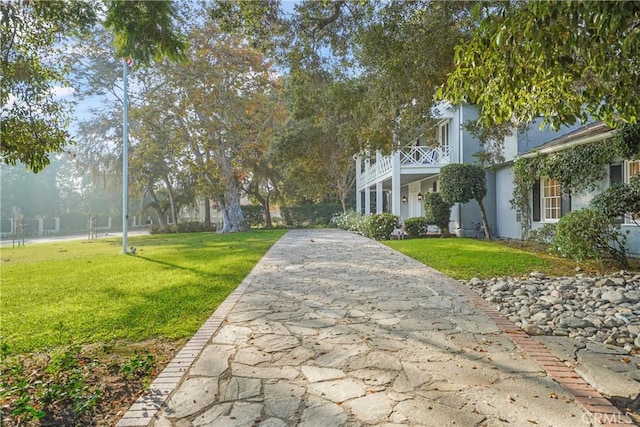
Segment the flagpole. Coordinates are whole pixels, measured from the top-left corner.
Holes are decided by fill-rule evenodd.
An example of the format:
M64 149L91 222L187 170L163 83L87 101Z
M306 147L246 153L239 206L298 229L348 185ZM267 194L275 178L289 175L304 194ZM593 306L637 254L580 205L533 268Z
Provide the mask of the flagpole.
M128 254L127 243L128 235L128 65L128 60L123 58L123 170L122 174L123 186L122 194L123 198L122 205L122 254Z

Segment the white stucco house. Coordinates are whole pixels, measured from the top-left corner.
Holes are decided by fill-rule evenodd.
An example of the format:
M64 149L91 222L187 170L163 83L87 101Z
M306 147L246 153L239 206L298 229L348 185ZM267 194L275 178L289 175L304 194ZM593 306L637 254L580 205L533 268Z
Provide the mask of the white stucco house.
M478 160L473 156L480 150L479 141L464 128L465 122L477 119L476 108L470 105L454 106L446 104L439 107L440 119L435 128L420 135L390 155L385 156L378 152L356 157L356 211L367 214L389 212L399 216L401 220L424 215L422 197L425 193L438 190L438 180L440 169L444 166L453 163L473 163ZM611 138L614 132L601 122L593 122L586 125L563 126L558 132L546 129L541 130L538 123L534 123L524 132L507 138L504 142L504 162L492 171L487 170L487 195L484 202L491 231L495 237L519 239L521 235L520 213L513 208L510 202L514 188L512 164L515 159L522 156L533 156L539 153L550 153L582 144L587 144ZM594 195L611 185L620 182L628 182L633 175L640 173L640 160L616 159L605 171L605 177L594 191L567 195L562 192L557 180L543 179L532 188L530 193L533 218L531 229L537 229L550 222L556 222L567 212L587 207ZM472 237L476 235L475 223L480 222L480 214L475 200L465 204L456 204L452 209L449 231L458 236ZM625 218L621 227L628 232L628 249L631 254L640 256L640 228L629 218Z

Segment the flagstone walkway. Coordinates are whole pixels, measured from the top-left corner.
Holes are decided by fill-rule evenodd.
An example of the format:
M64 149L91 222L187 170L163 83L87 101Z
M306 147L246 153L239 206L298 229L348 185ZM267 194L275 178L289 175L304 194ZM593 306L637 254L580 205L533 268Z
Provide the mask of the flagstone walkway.
M451 426L566 426L627 425L628 419L537 342L526 335L458 282L377 242L341 230L295 230L278 241L231 296L220 307L153 383L149 393L136 401L117 426L261 426Z

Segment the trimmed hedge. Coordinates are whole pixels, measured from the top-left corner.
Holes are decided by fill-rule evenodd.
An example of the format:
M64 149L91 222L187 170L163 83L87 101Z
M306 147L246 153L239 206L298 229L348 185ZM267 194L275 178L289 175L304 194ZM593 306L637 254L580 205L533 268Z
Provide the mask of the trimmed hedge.
M342 205L338 203L319 203L293 207L281 207L280 209L282 218L289 221L285 225L292 226L308 226L312 227L319 226L330 226L332 223L332 218L337 214L342 213Z
M393 230L399 227L399 217L390 213L371 214L367 219L368 229L367 237L369 237L378 240L390 240Z
M155 224L151 226L149 230L150 234L163 234L180 233L201 232L212 231L216 231L216 226L213 224L206 224L202 222L192 221L179 223L177 225L173 224L167 226L163 228Z
M419 237L423 237L427 235L428 227L429 223L425 217L415 217L411 218L407 218L404 222L404 228L408 235L413 238Z

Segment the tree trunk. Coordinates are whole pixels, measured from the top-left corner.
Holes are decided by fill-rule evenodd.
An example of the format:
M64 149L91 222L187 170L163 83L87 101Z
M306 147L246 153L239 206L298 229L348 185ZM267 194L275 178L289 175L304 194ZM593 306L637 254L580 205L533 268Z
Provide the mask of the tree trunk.
M240 195L235 183L232 179L228 181L227 189L225 192L225 196L227 207L228 219L230 223L230 232L246 231L246 224L240 203Z
M153 189L154 188L150 186L149 190L149 194L152 201L152 204L157 213L159 225L162 228L166 228L167 225L164 216L164 212L160 209L160 205Z
M229 233L231 230L231 221L230 223L228 212L226 207L225 202L222 198L223 197L218 197L217 201L223 218L223 222L222 227L216 230L216 232L220 234L225 233Z
M491 240L491 236L487 218L485 208L482 199L476 199L477 202L480 209L483 226L484 227L485 237L486 240Z
M224 185L224 206L226 211L226 215L223 214L223 230L221 233L244 231L246 228L246 224L240 203L240 193L236 184L232 166L231 159L226 158L225 147L221 144L218 149L217 162Z
M211 215L210 202L209 198L205 198L204 201L204 222L205 224L210 226L211 224Z
M163 179L167 188L169 196L170 204L171 215L173 224L177 225L177 211L174 199L173 190L170 182L166 174L163 178Z
M267 198L266 204L264 207L265 228L270 229L274 228L273 227L272 218L271 219L270 208L270 204Z
M265 196L262 196L256 186L255 186L249 194L255 197L260 204L263 210L263 216L265 223L265 228L269 229L273 228L272 220L270 210L269 195Z

